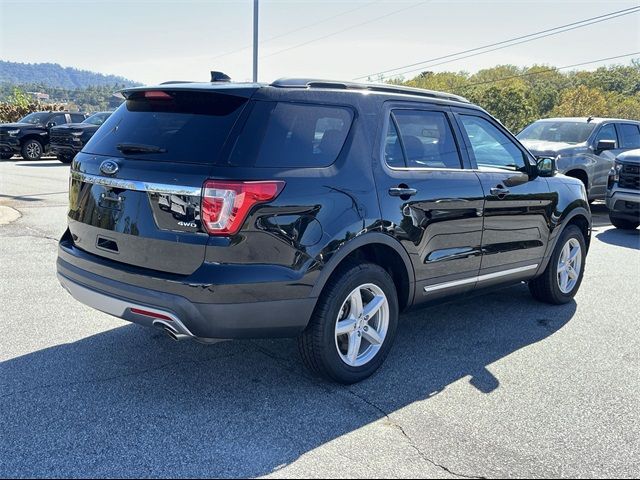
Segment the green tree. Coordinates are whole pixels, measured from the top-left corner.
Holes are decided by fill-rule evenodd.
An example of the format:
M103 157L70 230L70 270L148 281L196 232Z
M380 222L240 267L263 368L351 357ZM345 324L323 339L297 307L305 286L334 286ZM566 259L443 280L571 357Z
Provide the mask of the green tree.
M606 97L602 90L594 88L590 88L584 85L583 85L564 91L561 96L559 103L554 108L552 112L552 116L563 117L579 117L594 116L605 117L609 115L609 110Z

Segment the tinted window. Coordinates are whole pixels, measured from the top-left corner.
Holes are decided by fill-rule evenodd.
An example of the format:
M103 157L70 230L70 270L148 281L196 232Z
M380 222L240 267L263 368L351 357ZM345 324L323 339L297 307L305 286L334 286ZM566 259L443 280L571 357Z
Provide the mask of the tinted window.
M338 156L344 144L352 122L353 114L349 109L340 107L274 102L264 102L255 102L242 132L238 138L230 159L231 165L265 167L323 167L332 164Z
M539 121L530 125L517 135L518 140L533 140L576 144L585 142L593 131L596 125L591 123L568 121Z
M515 143L494 125L487 120L481 117L466 115L461 115L460 118L468 136L471 148L479 168L486 167L492 167L511 170L521 170L525 168L526 156Z
M19 122L22 123L27 123L36 125L37 124L44 124L47 120L51 114L44 112L46 113L32 113L22 118Z
M405 156L407 168L461 168L460 158L451 127L444 112L409 110L395 110L393 114L398 126L403 152Z
M620 142L622 148L640 148L640 129L637 125L629 124L619 124L620 136Z
M597 147L598 142L604 140L612 140L616 142L616 147L618 146L616 130L614 124L607 124L602 127L598 132L595 139L594 143Z
M56 115L51 118L47 123L53 123L56 125L63 125L67 123L66 120L66 116L63 114L59 114L61 115Z
M71 121L74 123L80 123L84 121L85 117L83 114L71 114Z
M395 121L392 116L389 120L389 124L385 141L385 148L384 153L385 161L390 167L401 168L406 167L406 165L397 129L395 123Z
M110 115L110 113L97 113L90 116L82 122L82 123L95 125L98 126L105 122L105 121Z
M194 163L211 163L216 161L235 121L246 103L246 99L238 96L208 92L193 92L170 91L166 92L138 92L129 97L105 122L83 149L88 153L113 156L123 156L148 160ZM150 146L162 151L151 153L137 153L131 150L122 152L117 148L127 144Z

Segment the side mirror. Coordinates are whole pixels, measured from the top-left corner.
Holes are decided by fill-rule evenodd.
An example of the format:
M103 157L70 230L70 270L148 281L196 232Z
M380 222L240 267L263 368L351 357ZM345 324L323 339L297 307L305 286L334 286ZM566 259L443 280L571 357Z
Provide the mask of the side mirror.
M537 169L539 177L551 177L557 174L557 159L553 157L537 157Z
M600 152L608 150L612 150L616 148L616 141L614 140L599 140L596 146L596 152Z

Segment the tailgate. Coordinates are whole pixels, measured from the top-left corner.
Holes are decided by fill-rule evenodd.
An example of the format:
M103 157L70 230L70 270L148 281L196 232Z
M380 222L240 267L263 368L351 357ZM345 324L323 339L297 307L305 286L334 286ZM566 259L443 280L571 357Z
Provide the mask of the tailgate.
M209 237L200 224L201 185L209 170L201 166L190 173L180 175L182 183L170 184L148 181L126 180L72 171L70 185L69 227L75 244L85 251L123 263L155 270L180 274L189 274L196 270L203 262ZM79 161L84 165L98 162L105 159L80 155ZM152 177L163 176L156 173Z

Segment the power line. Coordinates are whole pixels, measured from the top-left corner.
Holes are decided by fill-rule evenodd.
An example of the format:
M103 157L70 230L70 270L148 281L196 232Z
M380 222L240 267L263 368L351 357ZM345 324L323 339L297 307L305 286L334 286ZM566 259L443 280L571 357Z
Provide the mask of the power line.
M420 68L408 70L403 72L396 73L393 75L400 75L452 62L497 50L509 47L543 38L579 28L606 21L622 16L638 12L640 8L637 6L617 11L616 11L548 29L482 46L466 50L395 68L355 78L357 80L388 73L420 65ZM459 56L468 53L475 52L497 46L501 47L446 61L432 65L425 65L436 61Z
M375 0L359 6L310 24L305 25L297 28L265 39L260 42L263 44L275 40L306 29L311 28L326 22L368 7L373 4L377 3L382 0ZM248 49L252 47L252 45L247 45L238 49L217 55L210 59L213 60L234 54Z
M596 63L639 55L640 55L640 51L637 52L600 59L578 63L566 66L550 68L545 70L540 70L517 75L514 75L497 79L465 85L465 87L470 87L482 85L499 82L515 78L518 78L536 75L553 72L560 70Z
M413 8L430 2L432 0L427 0L388 13L343 29L337 31L299 44L289 47L261 57L262 58L268 58L306 45L337 35L346 31L366 25Z
M615 17L611 17L595 21L585 24L565 29L557 32L539 36L533 39L520 41L506 46L498 47L481 52L460 57L450 60L448 60L426 66L416 69L407 70L399 73L399 75L403 75L421 70L424 68L432 68L441 65L480 55L502 49L540 39L560 33L562 33L605 21L632 13L638 13L636 12L617 14Z

